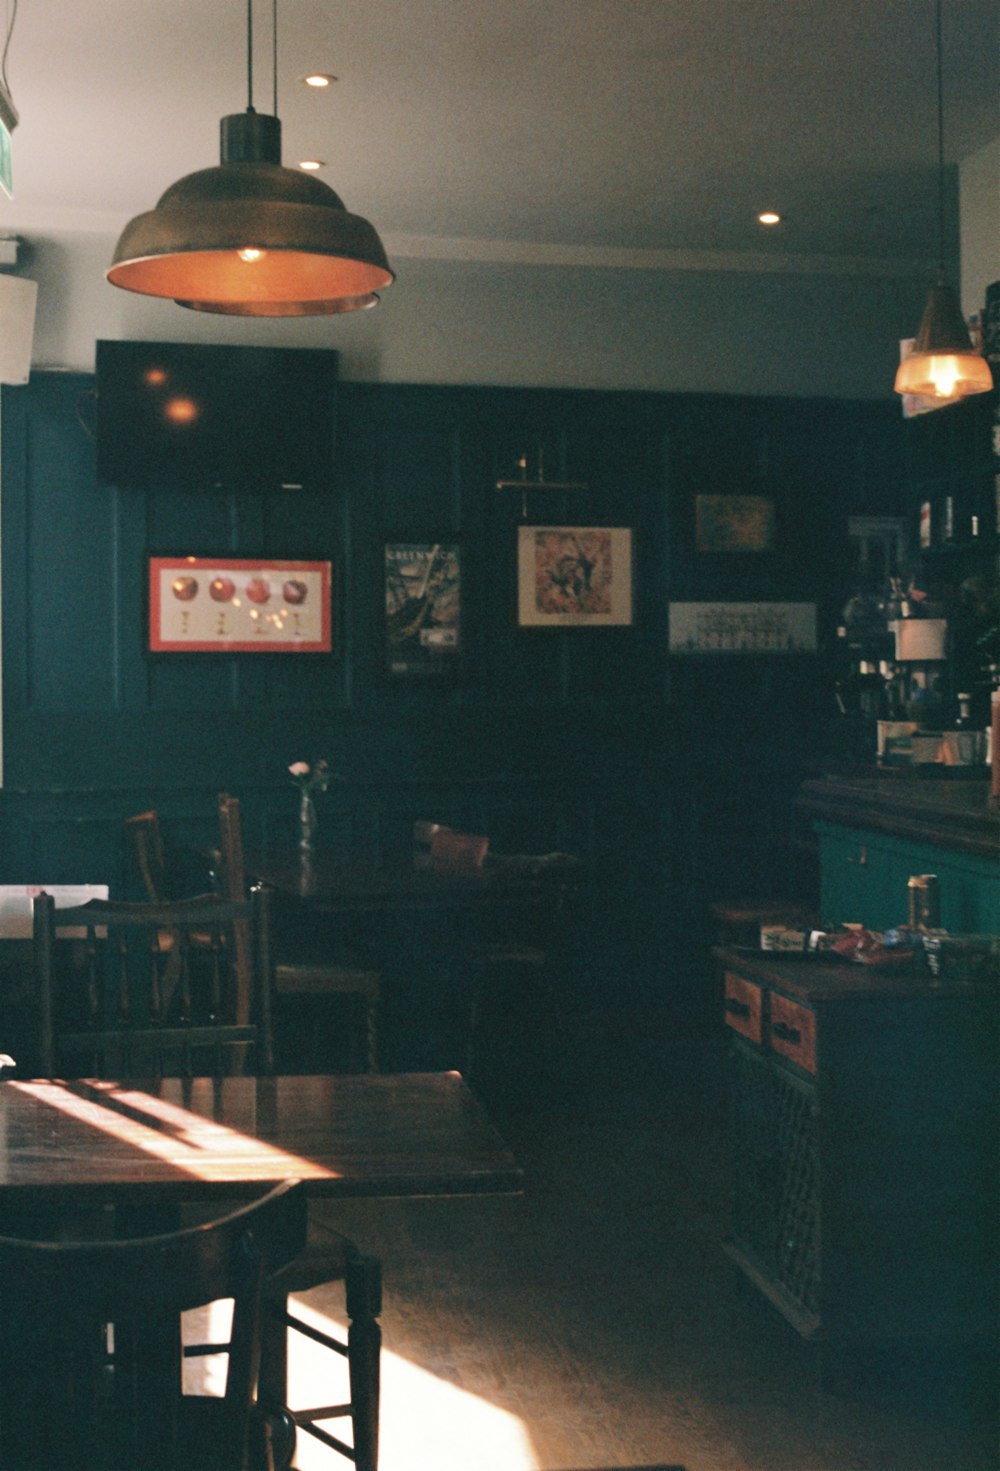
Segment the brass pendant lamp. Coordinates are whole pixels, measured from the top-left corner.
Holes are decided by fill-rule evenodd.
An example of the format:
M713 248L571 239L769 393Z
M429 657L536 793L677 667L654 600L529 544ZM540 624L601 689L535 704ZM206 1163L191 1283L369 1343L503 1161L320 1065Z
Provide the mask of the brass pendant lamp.
M944 265L944 203L945 175L943 137L943 108L941 0L936 0L936 49L937 71L939 260L939 279L932 288L911 353L899 366L894 385L896 393L950 400L990 391L993 385L990 368L984 357L973 348L957 294L946 284Z
M277 113L276 0L273 0L274 116L256 114L253 105L252 0L247 0L248 104L246 112L221 119L221 164L185 176L166 190L154 210L136 217L124 229L105 277L111 284L140 294L168 298L192 310L240 316L281 317L343 314L376 305L377 291L395 280L380 238L368 220L348 212L336 192L314 176L281 166L281 125Z

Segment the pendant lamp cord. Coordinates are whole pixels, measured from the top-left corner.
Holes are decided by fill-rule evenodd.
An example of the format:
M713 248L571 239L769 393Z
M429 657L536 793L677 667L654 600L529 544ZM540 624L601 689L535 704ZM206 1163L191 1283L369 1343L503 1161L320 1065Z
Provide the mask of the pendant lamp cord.
M253 23L252 0L247 0L247 63L248 85L248 104L247 109L250 113L254 112L253 101Z
M253 0L247 0L247 40L248 112L254 113L253 98ZM272 0L272 62L273 84L273 116L278 117L278 56L277 33L277 0Z
M944 133L943 70L942 26L942 0L936 0L936 45L937 79L938 145L938 216L939 238L939 281L943 284L945 277L945 178Z
M0 66L0 78L9 95L12 95L8 80L7 69L8 56L12 37L17 15L18 0L13 0L13 4L9 11L9 17Z

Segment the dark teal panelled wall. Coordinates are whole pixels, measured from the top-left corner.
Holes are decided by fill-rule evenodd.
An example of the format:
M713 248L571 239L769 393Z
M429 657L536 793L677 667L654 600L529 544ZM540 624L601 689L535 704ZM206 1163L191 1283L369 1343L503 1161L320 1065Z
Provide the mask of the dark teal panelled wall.
M788 792L817 758L829 712L822 659L670 659L666 651L669 600L815 598L828 631L843 600L847 514L893 511L898 493L898 408L890 404L634 393L340 384L329 484L315 493L116 489L95 484L91 377L39 372L26 387L3 389L3 647L5 788L0 799L0 877L6 882L125 881L119 823L127 813L155 804L176 832L205 841L212 835L214 793L223 786L242 794L251 840L294 823L289 762L325 756L344 779L322 802L323 831L341 845L370 853L405 841L417 815L482 827L500 850L574 848L597 860L609 886L656 910L659 893L701 895L759 864L769 803ZM332 656L149 656L145 650L145 564L156 551L333 559L335 648ZM534 522L629 525L635 531L635 626L587 632L519 631L515 619L515 531L525 509ZM465 657L460 679L438 688L389 681L384 674L381 627L383 542L408 538L457 539L463 548ZM765 554L709 554L695 550L694 496L705 491L766 493L776 501L777 549ZM495 489L525 454L534 473L540 452L548 481L586 481L587 490L518 493Z

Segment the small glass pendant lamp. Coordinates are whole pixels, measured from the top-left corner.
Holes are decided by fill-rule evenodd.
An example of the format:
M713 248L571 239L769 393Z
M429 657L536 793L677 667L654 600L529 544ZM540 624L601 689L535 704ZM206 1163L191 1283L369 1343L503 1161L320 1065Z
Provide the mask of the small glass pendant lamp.
M937 73L938 153L939 272L937 284L932 288L912 351L900 365L893 385L898 394L914 394L929 398L954 399L990 391L993 385L990 368L984 357L973 347L957 295L945 282L944 259L944 194L945 184L943 106L941 0L936 0L936 51Z

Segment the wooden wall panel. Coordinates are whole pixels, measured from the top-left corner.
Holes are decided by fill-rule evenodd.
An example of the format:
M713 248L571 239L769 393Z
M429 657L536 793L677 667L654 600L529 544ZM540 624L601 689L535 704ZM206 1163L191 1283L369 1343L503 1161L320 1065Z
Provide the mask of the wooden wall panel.
M97 488L93 444L77 413L93 385L86 376L45 373L3 394L3 535L5 788L0 795L0 875L6 881L125 881L119 824L129 812L156 805L175 833L209 842L219 788L241 794L252 835L293 831L295 804L287 764L324 756L344 778L320 806L325 834L344 850L375 854L408 842L413 819L425 816L488 832L497 851L572 850L594 860L604 889L621 901L616 922L658 974L678 907L690 914L719 883L768 882L752 833L770 776L784 803L821 745L817 735L829 720L820 660L669 660L666 616L670 598L816 597L828 628L841 604L845 514L892 505L896 407L647 394L340 384L335 453L326 490L273 494ZM334 653L329 656L151 656L145 652L145 559L152 551L330 557L334 568ZM630 629L538 633L516 628L516 536L523 515L538 523L630 525L635 537L635 625ZM444 687L394 682L383 674L383 541L411 536L457 537L463 546L466 660L461 679ZM693 498L704 491L768 493L776 502L781 545L774 556L750 562L698 554L693 537ZM584 490L499 492L525 454L530 476L587 482ZM743 804L745 820L720 842L719 772L727 798Z

